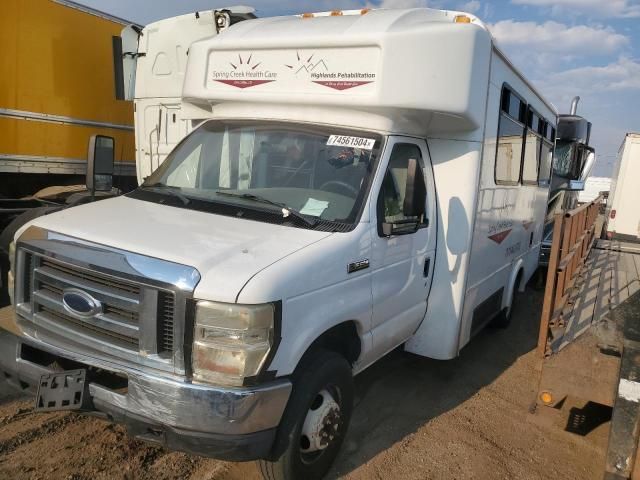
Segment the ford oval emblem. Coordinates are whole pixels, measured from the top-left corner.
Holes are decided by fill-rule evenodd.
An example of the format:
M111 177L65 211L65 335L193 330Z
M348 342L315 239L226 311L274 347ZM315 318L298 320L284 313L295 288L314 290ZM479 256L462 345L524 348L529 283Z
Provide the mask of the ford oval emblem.
M84 317L89 317L102 312L102 304L89 294L79 289L72 288L63 290L62 299L64 309L73 314Z

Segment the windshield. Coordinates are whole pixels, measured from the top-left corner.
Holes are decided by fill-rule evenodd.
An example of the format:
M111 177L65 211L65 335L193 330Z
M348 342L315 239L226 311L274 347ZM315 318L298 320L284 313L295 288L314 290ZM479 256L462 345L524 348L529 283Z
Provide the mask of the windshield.
M557 140L555 150L555 160L553 170L554 175L563 177L567 177L570 175L572 168L572 163L574 156L574 149L575 143L569 141Z
M284 218L311 218L315 222L300 226L313 226L328 222L355 223L367 193L382 138L377 134L295 124L219 121L207 121L179 144L160 167L143 183L142 189L153 189L156 193L166 189L167 196L179 194L182 199L180 206L190 208L191 201L206 202L211 205L221 204L238 206L239 208L275 212Z

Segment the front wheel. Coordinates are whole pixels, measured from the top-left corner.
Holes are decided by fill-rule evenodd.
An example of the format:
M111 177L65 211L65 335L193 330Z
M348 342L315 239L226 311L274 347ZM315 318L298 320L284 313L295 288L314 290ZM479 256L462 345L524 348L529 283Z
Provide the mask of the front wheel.
M258 460L259 470L265 480L319 480L327 473L336 458L346 434L353 406L353 383L351 367L344 357L336 353L320 350L309 354L307 360L302 362L294 375L292 395L280 426L274 449L275 455L274 461Z

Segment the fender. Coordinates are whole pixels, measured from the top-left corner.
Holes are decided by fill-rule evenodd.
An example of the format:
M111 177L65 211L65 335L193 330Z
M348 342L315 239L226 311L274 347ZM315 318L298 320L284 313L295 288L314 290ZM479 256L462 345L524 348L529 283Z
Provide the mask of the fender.
M502 306L503 309L511 307L511 302L517 286L519 292L524 292L524 283L520 280L520 285L516 286L516 280L518 279L518 274L522 271L524 275L524 262L523 258L519 258L514 264L512 268L506 288L505 295L503 295Z

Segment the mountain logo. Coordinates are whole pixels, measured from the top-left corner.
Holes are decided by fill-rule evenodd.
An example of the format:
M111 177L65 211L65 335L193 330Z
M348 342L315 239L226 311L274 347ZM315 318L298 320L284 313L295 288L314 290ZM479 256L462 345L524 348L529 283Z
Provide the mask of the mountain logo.
M328 67L324 59L314 59L316 53L312 53L307 59L306 55L302 56L299 51L296 51L296 62L289 64L283 64L288 68L294 71L294 75L298 75L302 70L308 74L318 71L328 71Z

